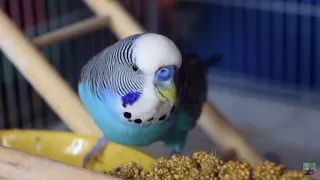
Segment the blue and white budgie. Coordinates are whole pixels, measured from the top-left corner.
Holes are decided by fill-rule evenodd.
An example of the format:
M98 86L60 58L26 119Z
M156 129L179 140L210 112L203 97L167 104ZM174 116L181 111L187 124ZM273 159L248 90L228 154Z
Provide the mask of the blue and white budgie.
M134 146L144 146L149 145L158 140L162 141L172 148L172 153L181 153L184 147L188 133L195 126L196 122L200 115L203 103L206 99L207 88L204 68L196 63L189 63L192 61L182 61L182 57L177 47L171 40L164 36L152 33L143 33L127 37L108 47L94 57L86 64L82 70L78 88L78 92L81 100L104 135L84 158L84 165L88 162L91 157L96 156L107 144L110 141L125 145Z

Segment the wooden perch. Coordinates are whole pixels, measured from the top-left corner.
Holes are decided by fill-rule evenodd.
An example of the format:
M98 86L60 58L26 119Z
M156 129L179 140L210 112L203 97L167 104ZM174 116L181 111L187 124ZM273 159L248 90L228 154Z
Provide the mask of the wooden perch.
M0 10L0 47L3 52L8 58L30 83L33 87L69 127L75 132L90 135L101 135L100 131L94 123L91 117L82 104L77 96L71 88L59 75L52 67L45 58L21 32L11 21L4 12Z
M102 17L95 17L89 18L61 28L51 32L46 33L37 37L32 40L33 44L39 48L40 48L58 43L79 37L91 32L105 28L108 26L108 17L104 16L100 16Z
M247 161L252 164L255 164L260 161L260 157L258 155L251 147L246 141L229 122L218 110L211 102L206 102L201 116L199 122L200 126L213 141L217 141L226 149L235 149L236 153L243 159ZM94 12L99 16L106 15L110 18L110 22L109 26L117 36L120 39L136 33L141 33L144 31L132 17L121 6L117 1L111 0L83 0L91 9Z
M92 180L119 180L119 178L108 176L101 173L94 172L83 168L80 168L61 163L57 161L27 153L22 152L6 147L0 146L0 179L7 180Z
M200 118L198 122L200 126L209 137L216 142L224 147L224 149L230 150L234 149L236 154L240 159L248 162L253 165L258 164L261 160L259 156L255 151L246 141L242 136L229 122L215 106L212 103L208 102L203 106L203 110Z
M144 30L128 12L116 1L114 0L83 0L92 11L98 16L108 16L110 19L109 26L115 34L119 40L130 35L144 32Z

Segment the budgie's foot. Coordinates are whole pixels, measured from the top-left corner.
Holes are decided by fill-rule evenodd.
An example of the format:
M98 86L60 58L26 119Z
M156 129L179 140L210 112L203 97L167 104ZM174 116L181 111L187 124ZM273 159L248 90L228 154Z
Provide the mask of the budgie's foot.
M170 158L174 155L181 155L182 153L181 152L173 151L172 151L169 156L168 158Z
M173 146L173 148L169 156L170 159L173 155L182 155L182 148L183 150L182 146L176 145L178 146Z
M103 136L103 137L99 139L93 148L87 153L83 159L83 167L85 167L87 165L91 158L97 157L103 148L108 144L109 140L108 141L107 137Z
M169 156L170 159L173 155L182 155L183 147L184 149L184 144L180 143L176 144L171 145L172 150Z

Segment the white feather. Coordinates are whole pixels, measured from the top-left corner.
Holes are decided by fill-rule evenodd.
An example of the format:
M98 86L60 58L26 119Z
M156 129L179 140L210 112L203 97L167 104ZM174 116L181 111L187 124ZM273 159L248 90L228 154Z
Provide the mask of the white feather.
M166 66L173 65L180 69L182 61L180 52L174 43L168 38L162 35L152 33L148 33L138 38L134 43L133 51L133 55L135 59L135 63L147 78L147 82L143 90L142 94L137 101L132 105L125 108L121 107L122 112L131 112L131 120L137 119L141 119L142 123L140 124L148 124L155 123L159 122L159 118L166 114L166 119L169 117L171 109L174 104L160 102L158 93L154 85L154 79L156 71L161 67ZM151 119L150 118L154 119L151 121L147 121Z
M136 40L134 44L133 56L135 57L136 64L143 73L148 74L154 74L161 67L170 65L174 65L180 68L182 61L180 52L172 40L160 34L150 33L143 35Z
M131 120L137 119L141 119L142 121L141 125L142 124L149 124L159 122L159 118L164 115L168 118L173 105L168 102L166 103L161 103L158 96L157 91L153 84L153 78L152 80L149 76L148 83L145 87L142 94L138 100L132 105L125 108L121 107L123 113L124 112L130 112L131 114ZM151 118L153 118L153 120L151 121L147 121Z

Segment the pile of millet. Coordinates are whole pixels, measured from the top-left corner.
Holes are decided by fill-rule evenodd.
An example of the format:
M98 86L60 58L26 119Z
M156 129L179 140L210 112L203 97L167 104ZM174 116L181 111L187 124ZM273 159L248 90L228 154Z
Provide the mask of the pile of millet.
M144 171L143 167L139 164L134 162L130 162L124 165L121 165L113 170L105 173L125 180L311 180L309 176L304 176L302 171L289 171L282 165L277 165L269 161L264 161L254 167L245 162L237 161L232 161L224 162L219 157L207 152L195 152L191 157L185 156L173 155L170 159L163 157L158 159L150 171Z

